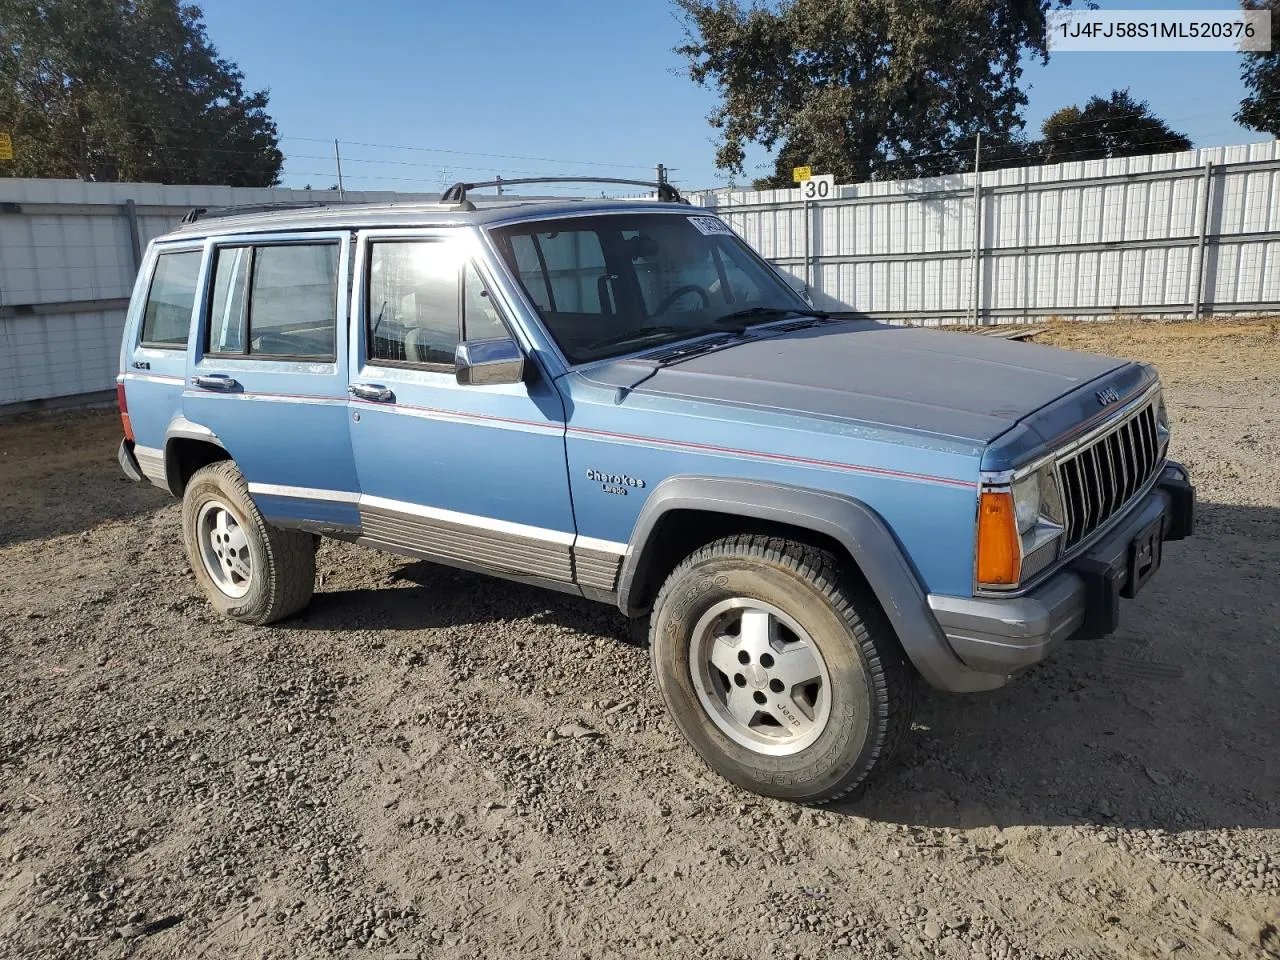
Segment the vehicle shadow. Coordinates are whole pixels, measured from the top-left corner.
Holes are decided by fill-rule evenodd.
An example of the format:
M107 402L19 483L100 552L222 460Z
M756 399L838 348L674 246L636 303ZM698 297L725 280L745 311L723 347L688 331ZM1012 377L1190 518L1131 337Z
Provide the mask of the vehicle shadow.
M407 631L475 625L530 618L539 623L550 623L584 634L629 642L630 632L628 622L615 607L587 600L582 597L438 565L427 561L412 561L390 574L394 585L380 590L345 589L317 592L306 611L288 622L289 628L308 630L340 630L354 627Z
M1046 662L996 692L963 696L927 693L905 750L860 799L833 808L849 815L908 825L957 828L1092 823L1176 831L1230 827L1280 827L1280 726L1276 722L1275 690L1280 689L1280 599L1273 582L1280 565L1280 509L1202 503L1195 539L1167 545L1163 568L1138 598L1122 606L1122 628L1107 640L1065 644ZM396 568L387 589L319 592L308 611L287 625L304 630L380 629L411 630L530 619L589 636L629 642L630 627L612 606L420 562Z
M1139 597L1122 605L1122 629L1106 640L1064 645L1049 661L994 693L964 697L929 695L916 716L917 728L903 757L860 800L841 809L853 815L909 825L959 827L1086 823L1175 831L1218 828L1277 828L1280 824L1280 740L1275 691L1280 688L1280 596L1274 581L1280 566L1280 509L1202 503L1195 539L1167 545L1163 568Z

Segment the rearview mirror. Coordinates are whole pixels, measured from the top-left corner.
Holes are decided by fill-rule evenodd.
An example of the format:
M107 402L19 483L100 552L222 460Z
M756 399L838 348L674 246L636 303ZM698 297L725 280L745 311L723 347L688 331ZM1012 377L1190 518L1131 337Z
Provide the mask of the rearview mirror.
M458 344L455 353L455 371L457 383L461 385L495 385L521 382L524 378L524 356L518 344L512 339L503 338L466 341Z

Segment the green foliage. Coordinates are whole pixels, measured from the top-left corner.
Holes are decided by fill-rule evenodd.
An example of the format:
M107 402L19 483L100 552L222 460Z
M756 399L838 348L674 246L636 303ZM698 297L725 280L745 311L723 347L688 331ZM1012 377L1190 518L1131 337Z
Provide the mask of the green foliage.
M776 170L762 185L789 186L791 166L806 163L842 182L948 173L970 169L975 133L995 144L1015 144L1026 97L1019 87L1023 54L1045 56L1044 15L1052 4L1047 0L784 0L771 6L746 6L739 0L673 0L686 18L687 42L676 50L686 58L692 80L718 89L722 101L709 120L719 131L717 166L741 174L749 143L775 152Z
M1108 99L1095 95L1082 107L1070 106L1060 109L1047 118L1042 126L1043 139L1037 144L1043 163L1098 159L1182 151L1191 149L1191 141L1184 135L1173 130L1162 120L1152 114L1147 103L1134 100L1127 89L1112 92Z
M198 6L180 6L177 0L0 0L0 129L14 133L16 161L0 164L0 175L244 186L275 185L283 161L275 124L266 112L267 92L246 93L237 65L219 57L207 36Z
M1271 10L1271 51L1242 54L1242 79L1247 93L1234 117L1235 121L1243 126L1266 133L1274 137L1280 137L1280 0L1241 0L1242 7L1247 10Z

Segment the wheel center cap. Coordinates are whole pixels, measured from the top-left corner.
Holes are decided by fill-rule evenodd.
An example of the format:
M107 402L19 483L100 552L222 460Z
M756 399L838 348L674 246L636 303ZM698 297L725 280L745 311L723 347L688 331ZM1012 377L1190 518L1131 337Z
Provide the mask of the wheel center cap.
M749 685L754 689L758 690L762 689L767 685L768 679L766 672L758 665L753 664L748 666L744 670L744 675Z

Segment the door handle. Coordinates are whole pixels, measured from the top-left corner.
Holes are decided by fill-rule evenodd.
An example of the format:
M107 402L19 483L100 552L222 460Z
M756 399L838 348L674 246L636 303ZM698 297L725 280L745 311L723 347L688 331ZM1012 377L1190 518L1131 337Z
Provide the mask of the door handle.
M390 402L394 400L394 393L390 389L378 384L371 384L355 383L348 386L349 394L358 399L377 402Z
M219 374L212 374L208 375L197 375L192 378L193 384L204 389L227 392L239 388L239 382L227 375Z

